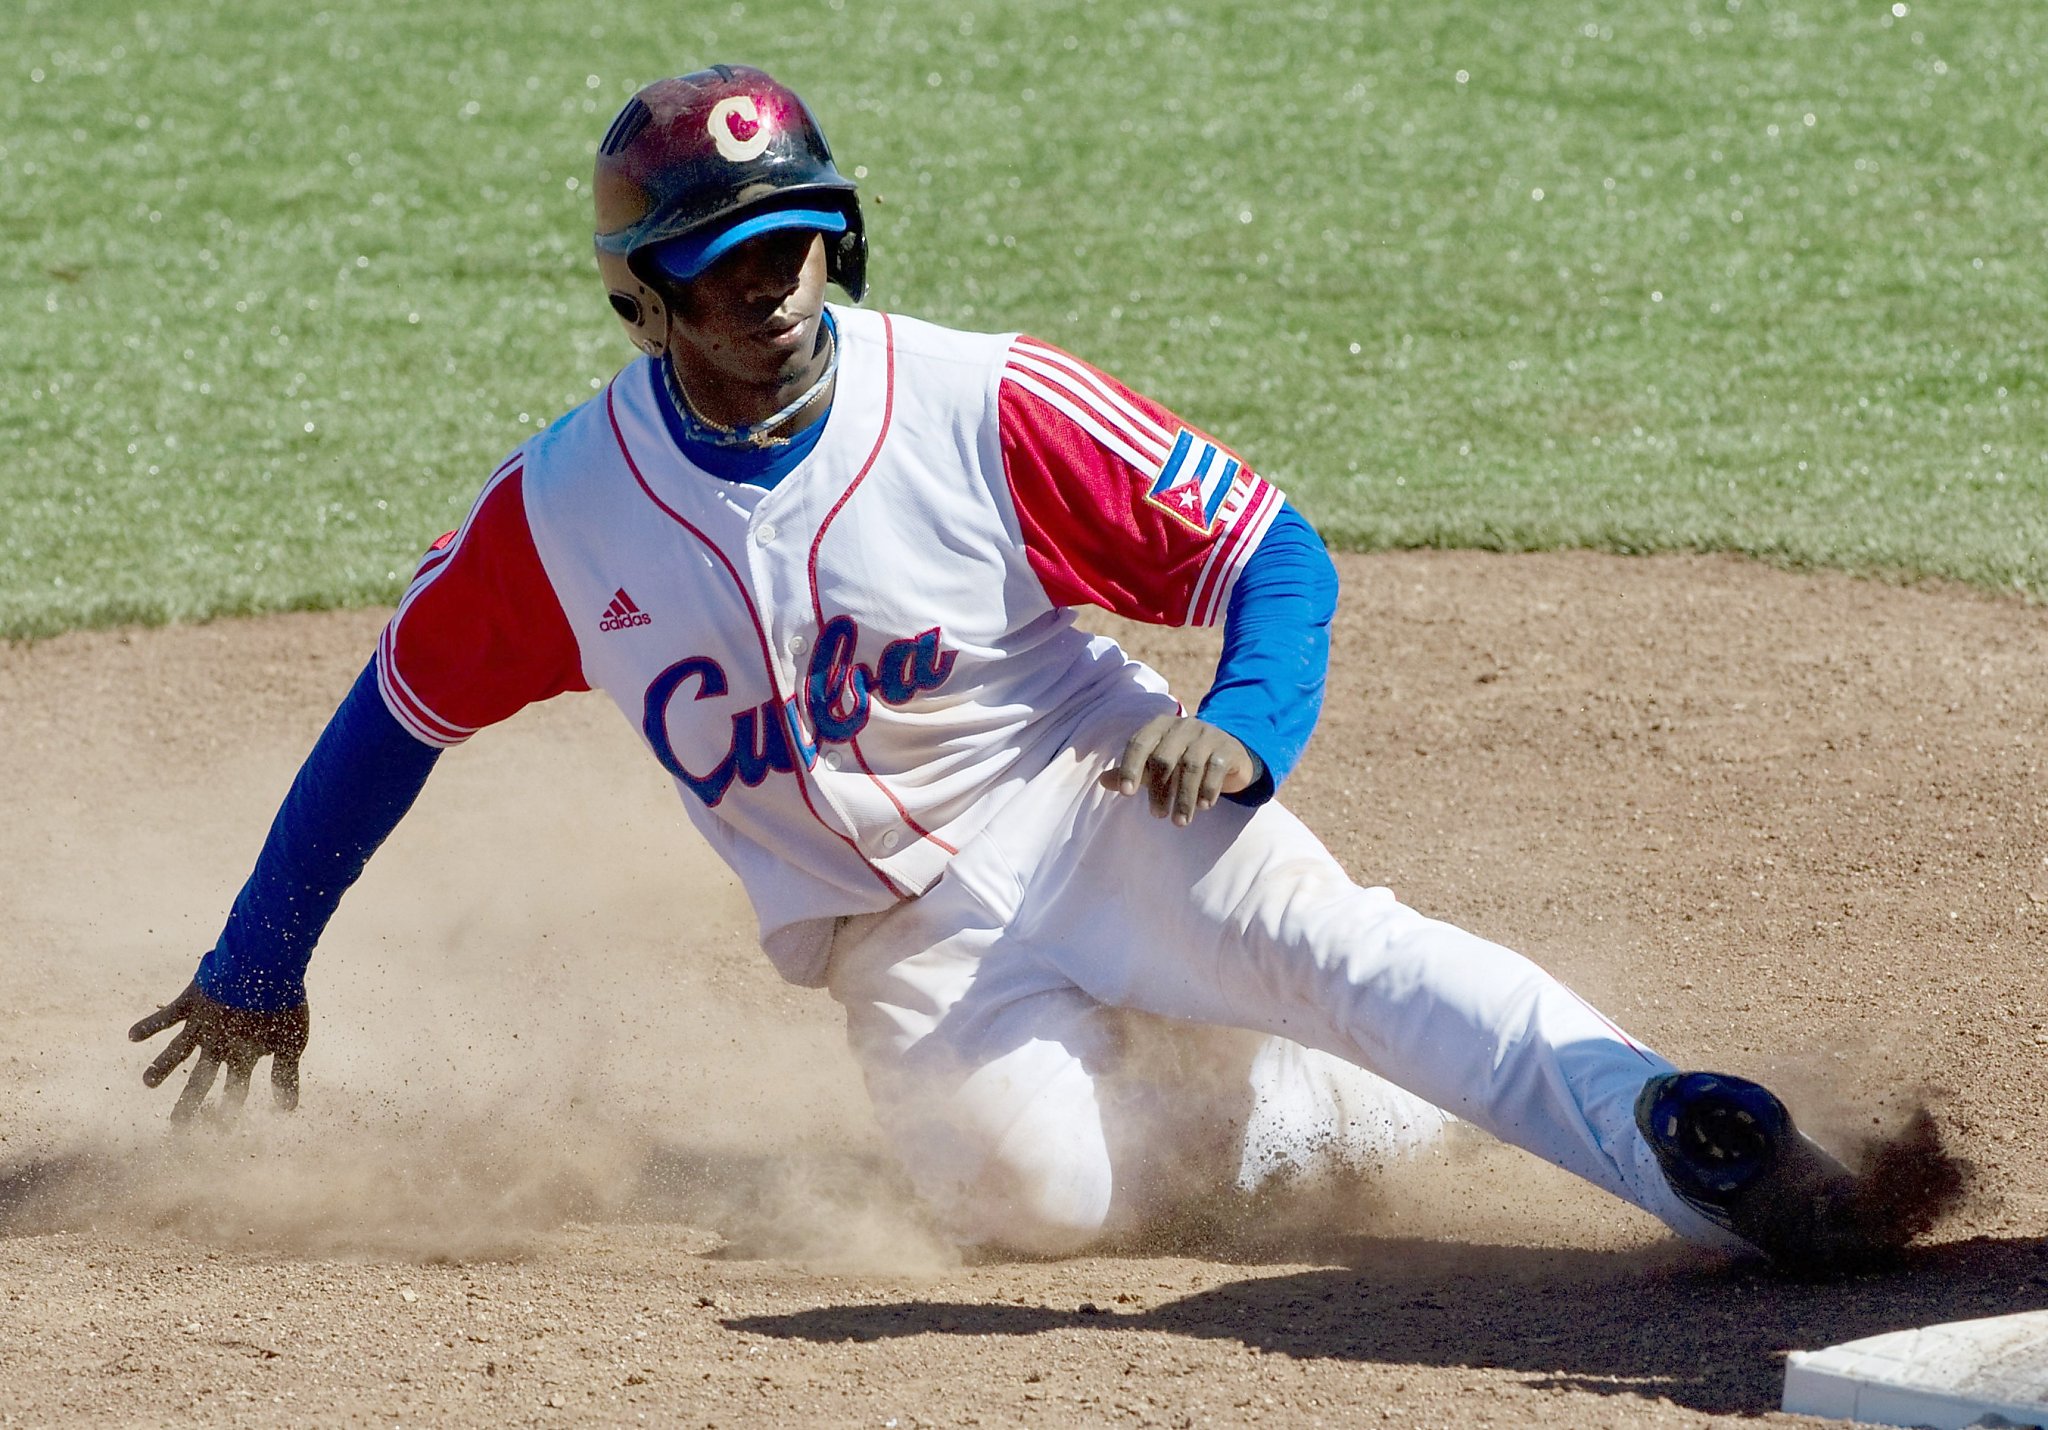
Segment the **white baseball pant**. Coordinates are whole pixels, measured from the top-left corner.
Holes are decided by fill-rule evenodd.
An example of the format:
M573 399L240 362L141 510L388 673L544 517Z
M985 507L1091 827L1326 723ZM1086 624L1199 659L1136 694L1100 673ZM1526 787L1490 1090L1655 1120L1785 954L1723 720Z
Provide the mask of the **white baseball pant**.
M1387 888L1356 886L1316 837L1277 801L1253 811L1224 801L1183 828L1151 815L1145 795L1114 795L1096 782L1151 707L1089 721L1094 732L1024 787L924 896L843 927L828 974L883 1129L917 1189L962 1241L1055 1255L1137 1227L1183 1186L1187 1167L1208 1165L1218 1185L1304 1164L1311 1139L1336 1140L1338 1154L1385 1158L1431 1140L1450 1112L1645 1209L1688 1238L1722 1245L1727 1237L1673 1195L1632 1115L1645 1079L1672 1069L1525 957L1402 905ZM1214 1063L1195 1067L1182 1055L1135 1068L1130 1013L1269 1036L1143 1040L1147 1047L1211 1048ZM1332 1057L1387 1080L1349 1074Z

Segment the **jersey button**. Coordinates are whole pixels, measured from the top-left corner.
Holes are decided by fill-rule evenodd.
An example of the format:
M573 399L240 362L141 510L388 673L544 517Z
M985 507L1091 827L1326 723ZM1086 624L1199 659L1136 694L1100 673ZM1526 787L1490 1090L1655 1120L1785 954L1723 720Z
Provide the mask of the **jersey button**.
M765 547L773 542L778 534L777 529L773 523L763 523L754 531L754 540L757 545Z
M800 656L805 652L808 644L805 637L801 633L791 635L786 642L786 647L790 654Z
M835 771L841 769L842 757L837 751L828 751L822 757L822 763L828 770Z
M879 841L880 847L886 851L892 851L896 849L902 840L899 832L895 830L889 830L882 834Z

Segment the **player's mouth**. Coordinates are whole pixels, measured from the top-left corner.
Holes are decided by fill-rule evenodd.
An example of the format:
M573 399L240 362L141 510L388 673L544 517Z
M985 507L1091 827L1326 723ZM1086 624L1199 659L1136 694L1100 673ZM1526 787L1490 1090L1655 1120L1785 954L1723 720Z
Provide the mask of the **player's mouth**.
M813 321L808 317L775 317L764 323L758 331L759 341L778 351L787 352L799 350L807 340Z

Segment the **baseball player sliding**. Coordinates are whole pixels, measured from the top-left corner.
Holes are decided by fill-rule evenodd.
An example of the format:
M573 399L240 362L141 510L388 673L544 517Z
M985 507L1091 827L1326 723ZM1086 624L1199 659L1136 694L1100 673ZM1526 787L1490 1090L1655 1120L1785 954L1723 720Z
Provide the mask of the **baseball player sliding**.
M596 157L596 254L610 302L644 356L498 467L459 530L433 544L365 669L299 772L219 939L184 992L131 1029L135 1040L178 1029L143 1077L153 1087L198 1054L173 1116L190 1118L225 1066L224 1106L239 1106L264 1055L280 1105L296 1105L310 953L340 897L412 803L442 750L536 702L573 689L606 692L676 784L692 822L743 883L778 971L839 1001L882 1128L916 1186L963 1241L1063 1253L1157 1213L1153 1168L1172 1132L1125 1083L1123 1034L1129 1014L1258 1034L1233 1070L1252 1108L1222 1178L1305 1163L1315 1140L1364 1156L1427 1142L1452 1114L1574 1172L1700 1241L1749 1245L1781 1261L1840 1262L1894 1246L1905 1233L1865 1211L1857 1178L1800 1134L1770 1091L1736 1077L1678 1071L1523 957L1358 885L1274 795L1302 753L1320 708L1337 580L1320 541L1279 492L1226 447L1088 364L1029 336L976 334L824 301L828 280L859 303L868 259L860 203L800 97L757 69L722 66L647 86L617 115ZM1074 624L1082 603L1155 624L1224 626L1215 682L1191 715L1148 667Z

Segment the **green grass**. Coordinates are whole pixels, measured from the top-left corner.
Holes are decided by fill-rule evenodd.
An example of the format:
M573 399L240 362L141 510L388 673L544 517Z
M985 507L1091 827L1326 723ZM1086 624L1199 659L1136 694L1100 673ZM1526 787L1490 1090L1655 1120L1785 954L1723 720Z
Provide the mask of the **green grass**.
M597 289L588 246L588 159L610 115L639 82L720 57L765 63L805 91L869 196L877 305L969 326L1030 329L1118 372L1246 451L1341 545L1733 549L1769 559L2042 592L2048 581L2048 191L2029 175L2048 138L2048 6L1841 0L1546 0L1284 5L819 0L603 7L519 0L486 8L231 0L138 8L92 0L18 0L0 15L0 438L0 634L392 599L424 542L454 522L499 456L631 356Z

